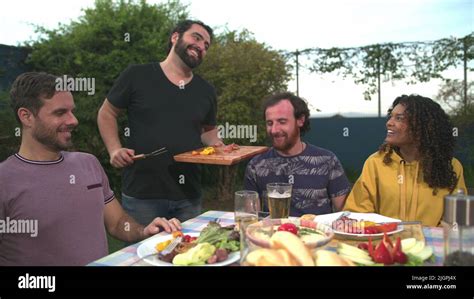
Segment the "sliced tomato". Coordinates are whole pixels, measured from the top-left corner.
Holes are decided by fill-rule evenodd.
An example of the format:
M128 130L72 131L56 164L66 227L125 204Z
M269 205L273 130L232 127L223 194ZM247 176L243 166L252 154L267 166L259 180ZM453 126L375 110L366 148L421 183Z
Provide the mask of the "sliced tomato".
M373 227L380 233L384 233L394 231L397 229L398 225L395 223L385 223L387 224L377 225Z
M298 234L298 227L292 223L284 223L278 227L278 231L286 231L292 233L296 235Z
M365 227L364 230L364 234L376 234L380 232L375 228L377 227L372 226L370 227Z
M185 235L183 236L183 240L185 243L189 243L190 241L191 236L189 235Z

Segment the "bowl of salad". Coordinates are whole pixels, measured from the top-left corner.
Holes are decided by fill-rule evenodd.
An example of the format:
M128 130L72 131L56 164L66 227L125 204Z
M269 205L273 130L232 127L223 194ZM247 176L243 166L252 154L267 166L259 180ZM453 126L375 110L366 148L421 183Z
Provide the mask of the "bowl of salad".
M246 236L250 242L257 246L265 248L271 248L270 239L274 232L279 231L287 231L298 236L301 240L308 248L312 249L326 245L334 238L334 232L332 228L326 224L300 219L294 219L290 218L288 219L264 219L248 226L246 232Z

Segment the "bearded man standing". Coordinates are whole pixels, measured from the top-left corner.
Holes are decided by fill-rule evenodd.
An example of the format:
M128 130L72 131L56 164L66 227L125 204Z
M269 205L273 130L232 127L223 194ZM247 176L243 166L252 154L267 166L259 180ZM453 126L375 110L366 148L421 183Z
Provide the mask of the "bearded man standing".
M223 144L217 135L216 122L217 101L214 87L199 76L193 74L192 70L198 66L206 55L212 40L212 28L199 21L186 20L178 24L171 32L169 41L167 58L161 62L130 66L123 71L108 94L98 114L98 124L101 135L110 156L110 163L117 168L123 168L122 185L122 204L125 210L140 223L147 223L156 216L165 217L172 216L184 221L200 214L201 207L200 169L198 164L176 163L173 159L174 155L204 146L218 146ZM126 110L128 119L129 135L126 148L122 146L118 134L117 117ZM166 153L144 160L135 160L133 155L150 153L163 147L167 149Z
M310 113L305 101L291 93L279 93L271 96L264 101L264 115L267 133L272 142L272 147L269 151L253 158L247 166L244 182L245 189L257 191L264 205L264 209L268 211L266 185L270 183L289 183L293 185L290 212L290 216L301 216L305 214L325 214L341 210L344 205L345 199L350 190L349 182L340 163L335 154L327 150L302 141L301 137L310 129L309 117Z

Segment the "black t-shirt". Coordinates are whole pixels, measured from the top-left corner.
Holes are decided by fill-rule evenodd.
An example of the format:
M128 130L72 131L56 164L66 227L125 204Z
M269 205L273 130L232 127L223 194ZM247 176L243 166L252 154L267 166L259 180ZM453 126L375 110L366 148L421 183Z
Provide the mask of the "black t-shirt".
M159 198L175 200L182 199L193 199L201 196L200 179L200 167L196 164L174 162L173 156L180 153L201 147L201 130L203 125L215 126L217 105L215 89L206 81L197 75L182 89L168 80L159 63L132 65L122 72L107 96L108 100L116 107L127 110L130 133L126 146L135 150L135 154L148 153L163 147L167 148L168 152L148 159L137 161L132 165L124 169L122 180L122 191L127 195L138 198Z

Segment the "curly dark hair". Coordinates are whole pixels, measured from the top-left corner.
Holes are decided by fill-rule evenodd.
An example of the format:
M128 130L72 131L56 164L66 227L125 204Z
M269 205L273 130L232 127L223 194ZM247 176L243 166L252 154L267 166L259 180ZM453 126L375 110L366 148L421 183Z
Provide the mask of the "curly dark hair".
M457 178L452 165L455 143L455 139L453 135L453 127L448 116L441 107L440 105L429 98L416 95L403 95L396 98L388 112L388 117L390 117L392 110L399 104L404 106L408 121L408 129L409 133L418 144L418 149L420 156L420 165L423 172L423 179L433 190L433 195L436 195L438 188L448 188L452 193L457 183ZM394 150L399 152L399 148L385 143L380 146L380 151L386 153L384 157L384 163L389 165L392 161L391 156Z
M179 35L179 38L181 38L185 32L191 28L194 24L198 25L204 28L208 33L212 42L213 38L213 31L211 27L198 20L184 20L180 22L170 31L170 32L168 40L168 54L171 50L172 46L171 38L172 40L172 36L176 31Z
M295 119L298 119L305 115L305 120L303 125L300 129L300 137L310 130L310 119L309 121L310 113L306 101L290 92L283 92L279 93L273 94L263 100L263 117L265 121L265 113L268 108L275 105L283 100L289 100L293 107Z

